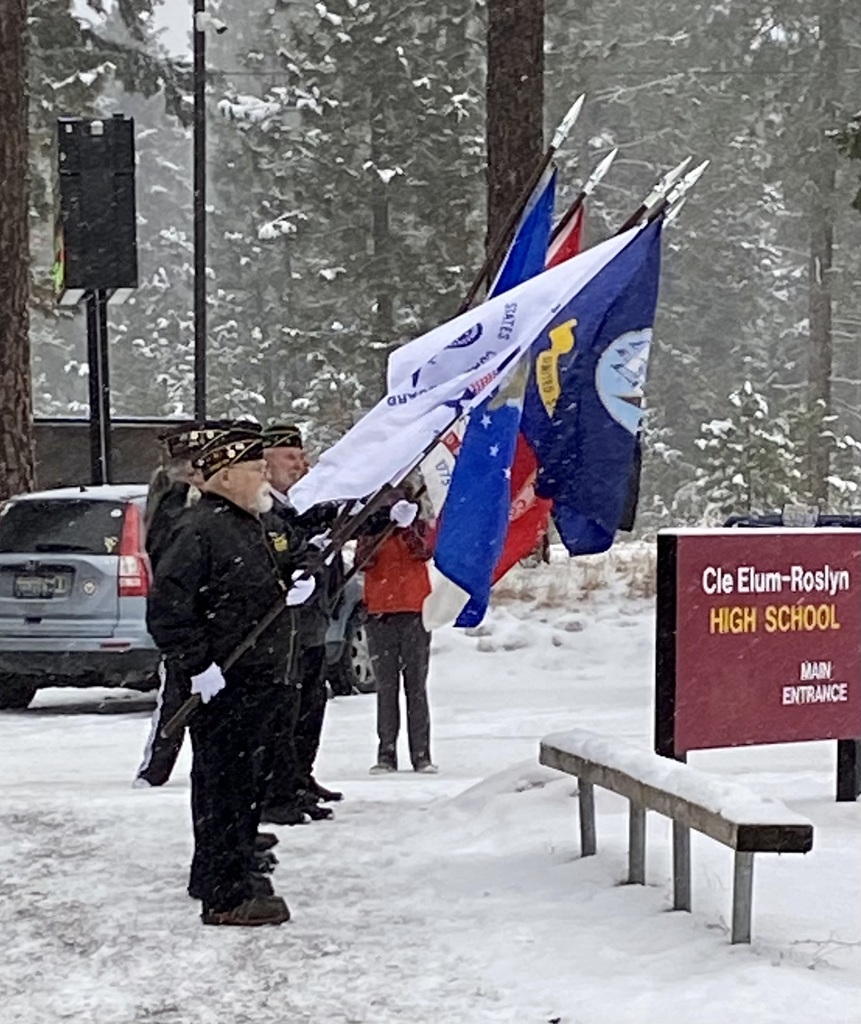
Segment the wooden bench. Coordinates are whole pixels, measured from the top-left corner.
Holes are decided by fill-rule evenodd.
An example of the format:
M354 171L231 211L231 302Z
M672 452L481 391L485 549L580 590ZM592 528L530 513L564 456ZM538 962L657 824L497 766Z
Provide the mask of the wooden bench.
M628 883L645 884L646 844L646 811L655 811L673 820L673 909L691 911L690 829L694 829L735 850L731 937L731 943L750 942L754 853L807 853L813 846L813 825L778 802L762 798L743 785L696 770L690 766L582 729L546 736L540 744L540 763L578 778L581 856L596 854L595 785L629 799L629 846Z

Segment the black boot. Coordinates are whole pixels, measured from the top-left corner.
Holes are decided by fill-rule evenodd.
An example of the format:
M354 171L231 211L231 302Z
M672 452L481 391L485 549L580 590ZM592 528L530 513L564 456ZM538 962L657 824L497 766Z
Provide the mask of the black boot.
M334 815L331 808L321 806L316 802L309 800L303 807L303 811L310 817L312 821L316 821L332 819Z
M315 779L312 776L310 780L309 792L320 801L325 802L338 802L343 800L343 792L331 790L323 786Z
M270 832L258 832L255 838L254 846L256 851L264 852L273 848L278 844L279 840L275 834Z
M282 806L270 806L264 807L261 816L261 823L289 826L308 824L308 817L301 808L295 805L284 805Z
M251 890L254 897L269 897L274 896L274 888L270 879L264 874L252 871L249 876L251 886Z
M276 896L254 897L246 900L238 906L227 911L215 911L205 907L201 915L202 922L207 925L244 926L280 925L290 920L290 912L284 900Z
M252 857L252 870L256 872L268 874L273 872L279 861L271 851L259 851L255 850Z

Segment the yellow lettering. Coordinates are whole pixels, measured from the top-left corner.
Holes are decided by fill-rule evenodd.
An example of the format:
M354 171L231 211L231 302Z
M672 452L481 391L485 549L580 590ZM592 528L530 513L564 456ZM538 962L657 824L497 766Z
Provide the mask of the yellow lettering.
M572 351L575 346L574 329L577 325L577 320L573 319L560 324L549 332L551 346L549 350L541 352L536 359L536 380L542 402L549 416L552 416L561 393L558 369L558 363L561 356Z
M721 606L709 608L709 633L714 634L743 634L757 631L757 608L749 606Z
M810 632L842 629L836 613L836 604L821 604L819 605L792 605L766 606L764 615L766 632Z

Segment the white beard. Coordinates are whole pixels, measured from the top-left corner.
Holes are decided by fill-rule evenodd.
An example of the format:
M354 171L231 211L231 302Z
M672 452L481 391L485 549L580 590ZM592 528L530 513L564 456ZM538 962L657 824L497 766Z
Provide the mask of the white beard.
M273 507L274 500L269 488L269 484L264 484L258 491L255 497L253 510L259 514L265 514L271 511Z

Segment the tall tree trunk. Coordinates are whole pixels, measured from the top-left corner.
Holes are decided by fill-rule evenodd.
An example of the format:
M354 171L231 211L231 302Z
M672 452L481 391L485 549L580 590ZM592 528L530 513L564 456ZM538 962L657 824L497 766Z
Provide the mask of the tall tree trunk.
M486 244L489 250L497 240L507 218L543 154L544 66L544 0L489 0L487 16L487 183L488 187Z
M838 100L842 42L841 37L841 0L821 0L819 19L819 65L814 76L814 114L818 135L817 145L813 148L810 180L809 320L810 354L808 378L808 405L811 423L809 470L809 486L813 500L823 505L827 502L831 444L825 433L823 419L831 413L831 382L833 355L832 310L832 284L836 178L838 155L832 134L838 127Z
M29 272L28 101L26 49L27 43L27 0L4 0L0 5L0 183L0 340L0 500L14 493L33 489L28 302L29 292Z

